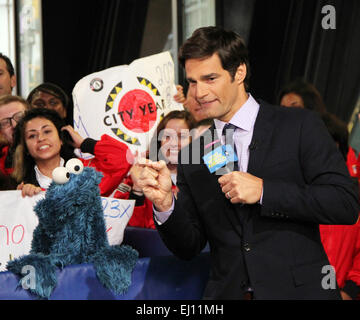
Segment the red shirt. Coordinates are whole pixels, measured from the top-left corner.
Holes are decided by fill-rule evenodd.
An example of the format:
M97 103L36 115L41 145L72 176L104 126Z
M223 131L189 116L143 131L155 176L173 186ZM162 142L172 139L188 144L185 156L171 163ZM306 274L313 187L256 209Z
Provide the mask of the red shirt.
M320 233L322 242L329 259L330 264L334 267L336 273L337 283L340 288L344 288L347 280L354 281L360 288L360 222L354 225L320 225Z
M334 267L336 274L337 282L339 287L349 294L347 289L349 285L349 281L351 281L357 285L359 291L360 289L360 220L354 225L320 225L320 233L322 242L329 259L330 264ZM359 165L359 158L357 158L353 149L349 147L349 151L347 159L347 164L350 176L360 178ZM356 298L360 298L359 294Z
M94 150L94 158L87 160L81 159L85 166L93 167L104 175L99 185L101 196L107 197L111 195L127 174L131 167L133 160L133 155L127 145L105 134L96 142Z
M4 146L3 146L0 152L0 168L1 172L5 175L9 175L13 172L13 168L12 167L8 168L6 166L6 159L8 155L9 151L9 147L10 146L6 145Z

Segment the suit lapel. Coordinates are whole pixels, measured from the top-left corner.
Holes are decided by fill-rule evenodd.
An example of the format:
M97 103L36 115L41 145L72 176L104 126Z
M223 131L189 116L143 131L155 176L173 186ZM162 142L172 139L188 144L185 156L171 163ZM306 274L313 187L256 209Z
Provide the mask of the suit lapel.
M274 127L274 112L272 107L264 102L260 100L260 106L257 118L256 118L252 140L252 141L249 147L249 154L248 173L252 174L256 176L259 172L262 166L265 157L271 145L271 140Z

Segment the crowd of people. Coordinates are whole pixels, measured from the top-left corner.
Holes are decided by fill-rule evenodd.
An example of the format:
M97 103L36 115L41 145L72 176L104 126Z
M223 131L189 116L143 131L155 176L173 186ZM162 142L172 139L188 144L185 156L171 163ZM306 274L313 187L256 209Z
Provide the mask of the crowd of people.
M208 242L212 259L210 279L203 298L217 299L360 299L360 225L358 220L360 167L356 151L348 145L349 135L346 124L327 111L321 95L313 85L299 78L288 84L279 93L276 107L252 96L249 87L250 68L247 50L241 38L235 33L215 27L197 29L179 50L180 62L185 70L189 87L185 95L182 85L178 85L174 100L183 105L185 110L169 112L159 123L146 155L133 154L126 144L105 134L98 140L82 137L75 131L69 118L71 103L67 94L55 83L43 83L34 88L26 98L13 95L16 79L15 71L8 57L0 53L0 190L21 190L22 196L32 196L47 189L52 181L52 171L76 156L75 149L94 155L91 160L80 159L84 165L93 167L104 175L99 186L102 196L136 200L129 226L157 229L168 248L179 257L189 259L199 253ZM237 157L235 161L240 169L220 175L213 174L201 163L181 164L181 154L189 151L191 143L207 134L211 136L214 147L230 143ZM336 273L338 291L321 289L321 267L331 263ZM228 141L222 133L229 123L233 126L233 141ZM199 143L201 156L207 147Z

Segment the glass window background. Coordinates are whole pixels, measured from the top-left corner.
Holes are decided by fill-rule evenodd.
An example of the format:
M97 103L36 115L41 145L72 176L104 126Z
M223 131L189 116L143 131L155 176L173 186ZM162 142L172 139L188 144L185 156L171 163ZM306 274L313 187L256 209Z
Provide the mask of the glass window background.
M190 36L195 29L202 26L215 25L215 0L150 0L148 6L148 10L142 43L140 56L143 57L165 51L170 51L175 65L175 80L178 84L178 65L177 56L179 41L178 34L183 34L180 40L180 44ZM182 20L179 25L178 16L178 3L181 3L181 14ZM181 24L182 32L179 33L178 26Z
M176 0L168 1L170 0L151 0L148 4L148 9L141 48L140 57L144 57L166 51L169 51L172 56L175 66L175 70L177 70L177 37L176 14L177 7L176 4Z
M15 42L14 19L14 0L0 0L0 52L9 57L16 70L16 59ZM16 90L14 90L13 93L16 94Z
M194 30L200 27L207 26L215 26L216 24L215 4L215 0L184 0L183 3L184 10L183 15L183 41L190 37Z
M20 70L18 70L18 74L20 81L20 94L25 98L31 90L39 84L43 82L42 37L41 0L19 0L17 8L18 26L18 42L20 58Z

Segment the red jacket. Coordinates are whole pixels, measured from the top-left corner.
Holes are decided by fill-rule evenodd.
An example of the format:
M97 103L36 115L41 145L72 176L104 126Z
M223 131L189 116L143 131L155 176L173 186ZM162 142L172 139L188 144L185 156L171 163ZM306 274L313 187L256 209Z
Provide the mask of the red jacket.
M93 167L104 175L99 185L101 195L107 197L111 195L127 174L130 169L133 162L133 156L126 144L123 143L105 134L101 136L101 140L97 141L93 151L91 152L95 157L88 160L80 159L84 164L84 166Z
M328 256L330 263L335 269L338 286L351 296L354 298L360 296L357 292L360 288L360 222L354 225L320 225L320 229L321 239L325 250ZM355 295L351 293L355 291ZM354 287L355 285L359 288Z
M353 298L360 298L360 222L359 219L356 225L320 225L320 233L322 242L329 259L330 263L335 269L338 286ZM359 179L360 173L359 158L357 158L353 149L349 148L347 163L350 175Z
M2 147L1 146L0 155L0 171L5 175L9 175L13 172L13 168L12 167L8 168L6 166L6 159L8 155L9 151L9 147L10 146L6 145Z
M349 149L347 157L347 165L349 172L352 177L357 177L359 180L360 176L360 154L357 158L355 151L350 146Z

